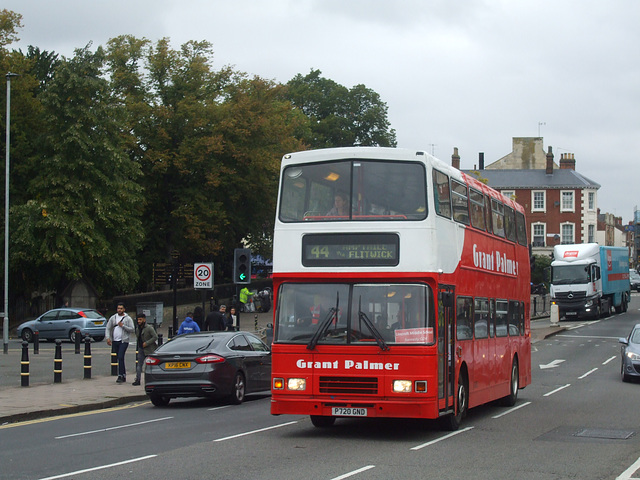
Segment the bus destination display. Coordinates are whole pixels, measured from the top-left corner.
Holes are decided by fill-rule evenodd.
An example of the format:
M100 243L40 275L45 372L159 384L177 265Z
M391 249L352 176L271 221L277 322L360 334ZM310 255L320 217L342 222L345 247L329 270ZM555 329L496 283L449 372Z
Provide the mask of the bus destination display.
M304 236L302 240L303 246L303 255L302 262L304 266L328 267L343 266L396 266L399 262L399 238L397 234L385 233L367 233L365 234L309 234Z

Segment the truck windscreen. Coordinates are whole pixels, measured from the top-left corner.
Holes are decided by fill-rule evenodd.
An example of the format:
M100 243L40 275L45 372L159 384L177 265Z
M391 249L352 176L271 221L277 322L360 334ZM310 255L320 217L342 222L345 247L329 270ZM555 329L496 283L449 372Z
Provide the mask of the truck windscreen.
M552 279L551 283L555 285L572 284L582 284L590 282L591 278L589 265L562 265L552 267Z

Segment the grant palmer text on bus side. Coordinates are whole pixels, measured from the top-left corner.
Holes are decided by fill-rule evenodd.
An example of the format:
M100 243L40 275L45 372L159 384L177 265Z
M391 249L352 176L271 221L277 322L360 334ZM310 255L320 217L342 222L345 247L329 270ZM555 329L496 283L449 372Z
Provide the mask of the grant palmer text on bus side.
M386 362L370 362L367 360L362 361L344 360L343 365L343 370L348 370L352 369L359 370L385 370L390 371L399 370L399 363ZM302 359L298 359L296 362L296 366L301 369L319 369L336 370L341 368L338 360L330 361L306 361Z

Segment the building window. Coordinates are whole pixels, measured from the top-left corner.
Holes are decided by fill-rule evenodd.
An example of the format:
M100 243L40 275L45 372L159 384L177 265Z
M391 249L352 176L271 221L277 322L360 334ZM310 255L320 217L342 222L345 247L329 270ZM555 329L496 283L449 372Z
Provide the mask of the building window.
M588 209L593 211L594 209L595 211L595 192L588 192Z
M546 200L545 191L532 191L532 212L542 212L546 211Z
M575 212L574 201L574 191L561 191L561 212Z
M591 224L589 225L588 226L588 243L594 243L596 242L595 235L595 225Z
M575 244L574 235L574 223L566 223L561 225L561 244Z
M532 239L533 243L533 247L545 247L546 229L546 224L542 223L534 223L532 226L533 237Z
M506 197L511 199L515 201L516 199L515 191L513 190L502 190L501 193Z

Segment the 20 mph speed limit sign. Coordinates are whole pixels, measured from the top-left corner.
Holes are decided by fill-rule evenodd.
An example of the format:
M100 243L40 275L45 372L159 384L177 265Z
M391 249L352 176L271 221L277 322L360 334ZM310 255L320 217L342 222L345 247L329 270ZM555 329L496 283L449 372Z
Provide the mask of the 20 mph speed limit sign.
M194 263L194 289L213 289L213 263Z

